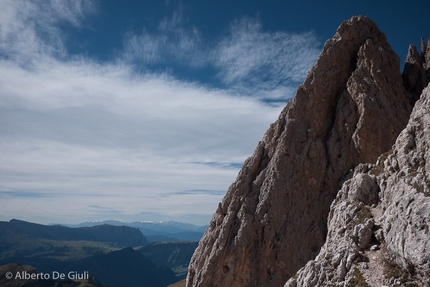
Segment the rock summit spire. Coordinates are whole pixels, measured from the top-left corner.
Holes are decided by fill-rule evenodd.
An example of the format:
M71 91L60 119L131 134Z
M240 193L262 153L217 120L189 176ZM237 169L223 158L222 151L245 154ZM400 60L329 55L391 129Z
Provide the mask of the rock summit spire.
M385 36L372 21L359 15L343 22L332 39L327 40L317 61L304 82L298 89L295 96L282 111L277 121L270 126L251 157L246 160L234 183L230 186L223 200L219 205L190 263L187 283L187 287L234 286L281 286L303 266L317 255L325 241L327 233L327 218L331 205L342 183L352 175L351 170L361 162L374 162L380 154L390 149L399 133L406 125L412 108L410 98L404 87L399 67L399 59L387 42Z

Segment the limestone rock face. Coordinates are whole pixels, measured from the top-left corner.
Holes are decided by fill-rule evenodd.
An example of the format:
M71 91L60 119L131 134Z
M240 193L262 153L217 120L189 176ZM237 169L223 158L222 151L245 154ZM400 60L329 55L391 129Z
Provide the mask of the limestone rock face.
M390 149L399 133L406 125L411 109L411 101L404 87L399 70L399 60L376 25L368 18L360 16L352 18L341 24L333 38L327 41L316 63L292 100L286 106L275 123L271 125L251 157L246 160L234 183L230 187L215 213L191 261L187 278L187 286L220 286L281 286L303 266L317 255L326 238L327 232L327 222L330 206L342 183L352 175L351 170L361 162L374 162L380 154ZM361 246L367 246L373 222L363 222L361 229L356 231ZM368 196L357 190L353 193L356 200L377 201L377 196ZM362 185L375 187L374 180L365 176L358 180Z
M430 90L430 86L424 90L413 111L407 126L398 137L392 150L382 155L375 164L359 165L355 170L353 178L345 182L332 205L329 216L327 240L315 260L311 260L286 283L284 287L309 286L430 286L430 177L428 172L430 165Z
M426 286L430 286L430 173L430 118L430 87L426 87L415 107L407 127L400 135L395 144L393 155L384 163L386 180L381 183L384 187L382 191L382 205L384 209L383 224L384 236L388 252L397 264L410 273L415 274L425 282Z

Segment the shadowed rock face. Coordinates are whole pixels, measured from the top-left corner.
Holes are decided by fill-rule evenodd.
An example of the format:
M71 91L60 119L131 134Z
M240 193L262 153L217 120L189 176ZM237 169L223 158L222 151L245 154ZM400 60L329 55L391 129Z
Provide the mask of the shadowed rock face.
M412 43L409 47L404 69L403 75L404 84L406 89L411 96L414 101L418 100L422 90L430 81L430 39L428 39L427 45L422 38L421 40L421 54L418 53L416 48Z
M411 101L404 87L399 70L399 60L376 25L367 18L359 16L351 19L341 24L333 38L327 41L316 63L292 100L286 106L275 123L271 125L251 157L246 160L236 180L230 187L215 213L208 228L192 258L187 279L187 286L281 286L300 268L317 255L326 238L327 228L327 218L331 204L340 186L350 176L350 171L361 162L374 162L380 154L390 149L399 133L406 125L411 109Z

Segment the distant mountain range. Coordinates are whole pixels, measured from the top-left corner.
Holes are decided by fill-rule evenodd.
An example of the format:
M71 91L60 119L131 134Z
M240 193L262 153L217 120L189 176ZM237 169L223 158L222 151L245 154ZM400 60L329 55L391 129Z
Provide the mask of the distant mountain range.
M191 224L172 221L161 222L153 221L140 221L127 223L113 220L105 220L107 221L91 222L86 222L72 225L70 224L62 224L62 226L73 227L91 227L106 224L116 226L126 226L139 229L150 243L162 241L170 242L177 241L199 241L208 226L199 226Z
M142 233L136 228L125 226L116 226L105 224L89 227L70 228L65 226L55 225L50 226L13 219L8 222L0 222L0 235L12 232L18 234L25 234L29 236L53 240L84 240L111 243L121 246L142 246L149 243Z

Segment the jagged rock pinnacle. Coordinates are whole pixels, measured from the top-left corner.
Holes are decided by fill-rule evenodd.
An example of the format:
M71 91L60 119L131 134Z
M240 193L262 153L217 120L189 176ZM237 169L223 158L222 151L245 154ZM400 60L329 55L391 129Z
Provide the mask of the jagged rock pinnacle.
M327 41L316 63L294 97L286 106L275 123L271 125L251 157L246 160L234 183L230 187L215 213L191 261L187 278L187 287L234 286L281 286L300 268L317 255L326 238L327 230L327 218L331 204L341 184L351 176L350 171L361 162L373 162L382 153L390 149L397 136L406 124L411 110L411 101L404 87L399 70L399 59L392 50L384 35L372 21L360 15L341 24L333 38Z
M414 102L418 99L421 92L427 85L430 81L430 40L429 38L427 46L423 38L421 40L421 54L419 54L415 46L412 43L409 47L404 69L403 75L404 84L406 89L411 96Z

